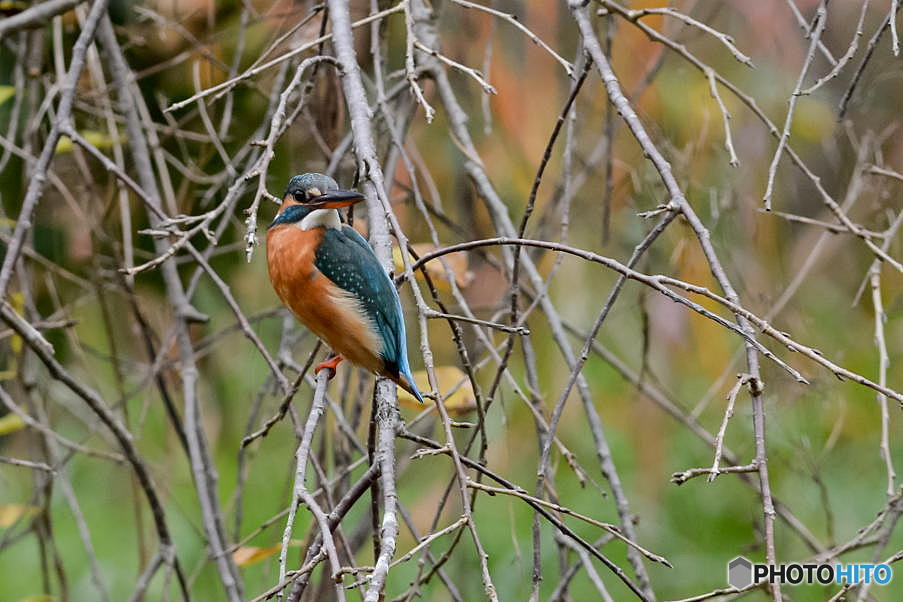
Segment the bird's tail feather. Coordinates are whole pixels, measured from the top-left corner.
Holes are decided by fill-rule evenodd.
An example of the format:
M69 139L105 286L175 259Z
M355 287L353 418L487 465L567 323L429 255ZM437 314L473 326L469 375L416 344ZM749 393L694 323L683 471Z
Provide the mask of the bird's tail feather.
M420 403L425 403L421 393L414 382L414 378L407 369L404 373L399 373L397 381L398 385L402 387L406 391L415 397Z

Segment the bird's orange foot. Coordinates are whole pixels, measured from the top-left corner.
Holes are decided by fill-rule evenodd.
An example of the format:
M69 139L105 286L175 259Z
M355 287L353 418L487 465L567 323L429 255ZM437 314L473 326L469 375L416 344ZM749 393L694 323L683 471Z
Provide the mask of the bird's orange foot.
M344 359L341 355L335 355L322 362L316 366L314 372L317 373L324 369L329 369L331 373L329 378L331 378L335 375L338 364Z

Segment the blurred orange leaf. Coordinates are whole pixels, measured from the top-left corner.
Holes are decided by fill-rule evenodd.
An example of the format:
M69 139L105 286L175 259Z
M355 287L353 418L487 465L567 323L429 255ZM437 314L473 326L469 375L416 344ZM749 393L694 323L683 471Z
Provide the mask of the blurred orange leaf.
M233 560L238 567L246 567L254 564L266 559L279 553L282 544L265 547L249 546L241 546L233 552ZM288 543L290 547L299 547L302 542L298 540L292 540Z
M438 381L439 389L442 394L444 405L449 414L455 416L462 415L474 410L476 406L475 395L470 381L461 369L455 366L440 366L435 368L436 377ZM401 405L410 409L421 410L426 406L418 402L411 394L399 389L398 400ZM427 391L431 390L426 370L420 370L413 373L415 382L421 391Z
M444 261L452 273L457 286L463 289L470 285L474 277L474 273L469 270L469 261L466 253L460 252L449 254L426 264L426 270L432 280L440 290L450 290L449 282L446 276L446 272L442 262ZM393 252L393 261L396 273L401 273L404 269L400 248L394 247ZM411 245L419 257L434 251L435 247L430 244L422 243ZM421 274L418 270L418 277L422 278ZM411 256L410 260L413 264L414 260Z

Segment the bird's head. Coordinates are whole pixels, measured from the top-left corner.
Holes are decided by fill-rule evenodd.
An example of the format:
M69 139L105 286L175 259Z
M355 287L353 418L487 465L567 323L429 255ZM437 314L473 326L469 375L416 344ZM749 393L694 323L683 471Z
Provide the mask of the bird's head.
M326 175L318 173L306 173L292 177L283 196L283 202L277 215L269 227L273 227L280 224L299 224L307 218L307 222L325 225L326 221L338 220L337 209L350 206L365 199L364 195L355 191L339 189L338 185L334 179Z

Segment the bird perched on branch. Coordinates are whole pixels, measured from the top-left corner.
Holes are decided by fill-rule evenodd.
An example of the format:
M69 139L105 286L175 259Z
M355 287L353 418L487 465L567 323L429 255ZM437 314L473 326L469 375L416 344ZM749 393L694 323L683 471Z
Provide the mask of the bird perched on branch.
M278 296L300 321L332 348L336 355L316 367L315 372L328 368L333 372L343 357L373 373L391 379L422 402L423 398L414 382L407 357L405 328L400 300L396 288L366 240L353 228L343 223L339 210L364 200L364 195L354 191L341 190L331 177L316 173L307 173L291 178L278 213L267 231L267 261L270 280Z

